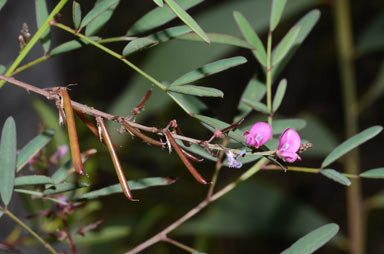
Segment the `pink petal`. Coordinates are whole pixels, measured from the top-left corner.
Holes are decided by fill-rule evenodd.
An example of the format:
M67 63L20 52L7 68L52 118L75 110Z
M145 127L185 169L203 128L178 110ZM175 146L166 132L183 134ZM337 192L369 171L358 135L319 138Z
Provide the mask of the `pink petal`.
M278 149L280 152L280 153L284 151L288 151L296 153L299 149L301 145L301 139L298 133L294 130L290 128L287 128L282 134L280 138L279 143Z

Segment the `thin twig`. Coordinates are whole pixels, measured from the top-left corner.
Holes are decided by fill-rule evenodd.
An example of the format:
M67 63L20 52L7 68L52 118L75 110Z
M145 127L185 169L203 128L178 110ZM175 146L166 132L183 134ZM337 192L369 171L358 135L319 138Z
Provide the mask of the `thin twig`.
M17 217L7 209L3 207L0 206L0 210L2 211L8 216L22 227L25 229L34 237L41 243L43 244L45 248L46 248L51 252L49 253L55 254L57 253L50 245L35 232L27 225L24 223Z

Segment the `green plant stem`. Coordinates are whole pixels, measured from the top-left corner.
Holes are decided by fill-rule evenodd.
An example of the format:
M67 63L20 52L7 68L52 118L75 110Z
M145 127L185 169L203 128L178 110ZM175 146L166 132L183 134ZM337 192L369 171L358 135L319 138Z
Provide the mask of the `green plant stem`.
M212 195L214 191L217 181L219 173L223 165L223 162L224 150L221 150L219 155L218 158L217 162L215 166L215 171L212 177L210 186L207 194L207 198L210 198ZM222 146L225 147L227 146L229 142L229 138L227 136L223 141Z
M2 211L8 216L22 227L25 229L34 237L40 242L44 245L44 247L48 249L50 252L51 253L56 254L57 252L43 239L27 225L24 223L17 217L7 209L3 207L0 206L0 210Z
M271 76L272 68L271 63L272 39L272 31L269 31L268 35L267 48L267 60L266 75L267 75L266 79L267 95L267 105L269 112L268 118L268 122L272 127L272 118L273 114L272 103L272 88L271 90L272 84L272 80Z
M74 30L69 27L59 23L53 22L52 21L52 25L57 27L74 35L86 41L90 44L96 47L110 55L120 60L137 72L145 78L157 86L161 89L165 91L166 87L154 78L129 61L123 58L123 56L113 51L99 43L92 40L88 37Z
M358 112L356 90L356 84L354 68L354 51L349 1L347 0L339 0L334 2L334 16L337 47L339 68L341 73L341 80L343 96L344 112L344 121L346 134L347 138L355 135L358 131ZM365 243L364 234L365 230L361 193L361 187L359 179L354 179L350 188L347 188L347 199L348 221L350 248L351 254L365 254L364 247ZM358 150L354 150L345 157L344 165L347 173L357 175L359 172L359 155Z
M321 172L320 171L323 169L316 168L300 167L296 167L290 166L286 168L288 169L286 170L290 171L306 173L312 173L316 174ZM282 171L282 169L281 168L274 165L270 165L272 166L267 166L262 168L262 169L267 170L275 170ZM354 174L342 173L340 173L346 177L353 179L359 178L359 176Z
M125 254L135 254L140 252L150 246L158 242L167 237L167 234L171 232L185 222L198 213L207 206L211 203L220 198L229 192L233 189L239 184L252 176L260 170L268 161L266 158L262 158L236 180L223 188L211 196L211 197L204 200L195 207L193 208L184 215L167 227L160 232L134 248Z
M14 71L11 76L13 76L27 69L36 65L49 59L50 57L51 56L47 54L47 55L42 56L26 64L21 66Z
M114 37L102 39L97 41L99 43L109 43L125 41L131 41L137 38L138 37L122 36L117 36L119 37Z
M41 27L40 27L31 39L27 44L20 52L18 56L6 72L5 75L6 76L10 77L15 69L18 67L21 62L26 56L39 39L45 31L49 28L50 24L49 24L51 20L53 20L55 15L63 8L68 1L69 0L60 0L58 4L56 6L52 11ZM5 80L0 80L0 88L5 84Z

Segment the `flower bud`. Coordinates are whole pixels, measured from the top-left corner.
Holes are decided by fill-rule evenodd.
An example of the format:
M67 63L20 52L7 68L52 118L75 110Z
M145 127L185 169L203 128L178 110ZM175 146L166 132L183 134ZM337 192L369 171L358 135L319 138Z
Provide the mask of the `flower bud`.
M245 141L248 146L252 146L253 147L258 148L264 144L271 138L272 134L272 128L268 123L262 122L258 122L254 124L250 130L251 131L246 131L244 134Z
M294 130L290 128L287 128L282 134L279 141L279 145L276 154L282 159L283 159L288 162L291 163L295 162L297 160L301 160L300 156L297 153L301 145L301 139L298 133Z

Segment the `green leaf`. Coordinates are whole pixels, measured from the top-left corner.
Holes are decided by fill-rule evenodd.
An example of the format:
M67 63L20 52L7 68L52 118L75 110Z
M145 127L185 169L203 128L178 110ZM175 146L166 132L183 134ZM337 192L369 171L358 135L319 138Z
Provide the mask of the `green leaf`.
M48 10L46 2L46 0L35 0L35 7L37 24L37 28L40 28L44 22L48 17ZM49 28L42 34L41 39L42 45L45 52L48 52L50 48L51 41L50 34L50 28Z
M128 30L127 35L133 35L145 32L160 26L174 19L176 16L168 6L164 6L161 8L157 7L146 14L140 19ZM186 10L204 1L202 0L178 0L177 2L182 9Z
M383 51L384 49L384 29L383 25L384 21L384 11L381 10L378 15L374 17L368 26L364 30L357 43L357 52L362 55L375 52L378 51Z
M303 17L296 23L294 27L300 27L300 29L293 46L290 49L286 56L282 61L272 68L272 79L274 80L277 76L283 69L295 52L303 42L315 25L319 19L320 15L320 11L318 10L312 10ZM291 5L288 5L287 7L287 8Z
M13 117L8 117L4 124L2 131L0 143L0 192L3 203L7 206L11 199L13 191L15 175L16 163L16 126Z
M365 178L369 178L384 179L384 168L375 168L377 169L372 169L364 172L359 175L361 177Z
M51 178L43 175L27 175L29 176L24 176L16 177L15 180L15 186L32 185L45 184L49 184L53 183Z
M72 10L72 15L74 27L76 29L78 29L80 26L82 14L81 13L81 7L79 3L75 0L73 1Z
M272 66L274 66L278 64L286 56L293 46L297 37L298 37L300 29L300 27L295 25L295 26L290 29L290 30L284 37L272 52Z
M162 186L170 185L170 184L174 183L174 180L170 178L154 177L150 178L146 178L138 180L133 180L127 181L128 184L131 190L138 190L147 188L151 187ZM77 200L90 199L94 199L106 196L117 193L122 193L121 185L119 184L115 184L110 186L83 194L76 198Z
M43 192L34 191L23 189L19 189L15 188L14 191L20 193L31 195L35 197L43 198L45 200L47 199L54 202L59 204L68 205L68 203L62 200L57 199L55 198L47 197L46 194L42 193Z
M287 85L287 81L286 79L282 79L279 84L273 100L273 106L272 104L273 112L276 112L280 106L285 94Z
M231 35L214 33L207 33L207 34L210 39L211 43L215 43L227 45L240 47L248 49L255 49L252 45L245 41L241 39ZM194 41L201 41L201 38L199 37L194 33L189 33L184 35L177 38L178 39Z
M333 169L324 169L320 171L321 174L330 179L343 185L349 186L351 185L351 181L346 177L337 171Z
M174 81L171 85L171 87L174 86L181 86L198 80L203 78L228 69L243 64L247 62L246 58L245 58L241 56L236 56L238 57L233 57L219 60L205 65L193 71L187 73L182 76Z
M86 26L86 28L85 35L88 36L92 35L98 32L108 21L111 17L116 8L119 3L120 0L98 0L95 4L94 8L85 16L81 23L80 28L80 29Z
M18 171L19 170L25 166L28 162L31 159L43 148L49 143L54 136L55 134L55 130L53 129L49 129L40 134L33 139L26 145L24 146L17 156L17 163L16 167Z
M119 239L126 239L130 233L130 228L126 226L109 226L107 227L102 229L98 232L91 231L86 233L85 236L81 236L77 234L76 233L75 240L76 244L83 245L88 245L107 244Z
M5 4L6 4L7 0L0 0L0 12L1 10ZM1 212L0 217L1 217L2 212L0 211Z
M81 40L70 40L72 41L68 41L58 46L51 50L52 51L48 54L51 56L53 56L64 53L74 50L78 49L87 44L88 44L88 42ZM94 41L100 40L100 38L95 36L91 36L90 39L92 39Z
M205 33L196 21L174 0L164 0L165 2L176 15L188 26L199 36L205 41L210 44L210 40L206 33Z
M50 195L62 193L78 189L80 188L89 187L89 185L85 183L84 183L65 182L61 183L60 184L51 186L45 190L44 190L43 194L48 195Z
M245 104L242 100L245 99L249 101L255 102L259 102L264 96L266 92L266 89L265 84L258 79L254 75L250 80L247 85L247 86L242 95L239 103L238 108L239 113L235 117L234 121L238 121L245 117L246 116L251 112L253 108Z
M198 114L204 112L208 110L207 106L197 98L193 96L190 96L169 91L167 93L171 96L178 105L188 114Z
M253 52L257 59L264 67L267 66L267 57L265 49L259 37L254 30L245 17L239 12L235 11L234 15L236 22L239 27L241 32L248 43L249 42L255 48Z
M273 134L279 134L283 133L286 128L291 128L297 130L303 129L306 125L306 121L302 119L297 119L293 118L291 119L282 119L274 120L273 123Z
M309 233L301 238L292 245L287 249L280 254L310 254L314 252L325 244L335 236L339 230L339 225L332 223L330 223L319 228Z
M168 89L169 91L182 94L198 96L203 97L218 97L223 98L224 96L223 92L217 89L208 87L189 85L185 85L181 86L170 86Z
M202 124L212 131L213 133L214 129L223 129L231 125L229 124L214 118L206 116L194 114L193 117L194 117L202 122ZM243 136L243 132L237 129L238 130L233 131L233 130L228 132L228 136L234 140L240 143L245 144L244 138Z
M65 181L69 175L68 176L68 171L72 168L74 167L73 164L72 160L70 159L61 167L55 171L55 172L51 177L55 185L59 184Z
M0 74L2 74L6 71L6 67L5 66L0 64Z
M263 103L258 101L254 101L247 99L243 98L242 100L241 98L241 102L250 107L254 110L257 111L261 112L265 114L269 114L269 110L267 106Z
M178 26L176 27L172 27L148 36L147 37L135 39L131 41L124 47L123 51L123 55L126 56L140 50L156 45L160 43L165 42L177 37L185 34L191 31L191 29L187 26Z
M270 20L270 30L271 32L274 31L278 24L282 15L284 8L286 4L286 0L273 0L272 5Z
M322 168L326 167L347 153L358 146L379 134L382 130L383 128L380 126L373 126L359 133L348 139L334 149L324 160L321 165Z
M163 7L163 0L153 0L155 4L159 6L159 7Z

